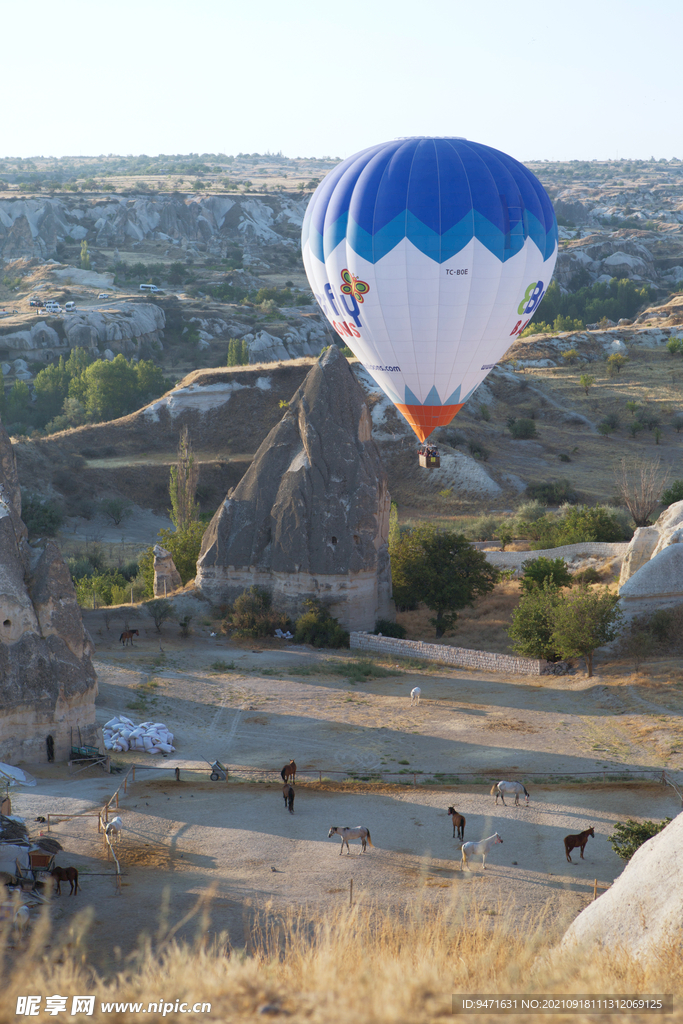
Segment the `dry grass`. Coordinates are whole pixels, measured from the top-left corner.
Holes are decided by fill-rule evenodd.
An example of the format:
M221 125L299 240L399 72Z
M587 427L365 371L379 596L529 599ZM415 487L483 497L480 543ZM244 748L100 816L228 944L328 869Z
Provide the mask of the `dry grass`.
M510 625L512 613L520 601L520 587L517 581L504 581L496 586L491 593L478 600L472 608L466 608L459 612L454 632L438 642L453 646L499 653L513 654L506 628ZM436 642L434 626L429 622L434 613L421 606L417 611L398 613L397 620L407 631L407 639Z
M657 950L657 956L635 960L616 950L548 956L563 927L545 918L521 920L482 899L466 904L454 901L436 911L426 911L418 905L402 916L363 903L318 916L296 911L281 917L264 908L254 915L255 924L246 950L232 950L227 932L206 941L210 907L200 904L182 922L195 917L198 937L192 949L173 940L179 925L169 927L162 909L158 931L140 939L138 950L107 979L90 970L87 954L87 914L65 932L44 955L49 936L47 913L35 927L27 950L5 956L0 1024L16 1020L16 999L21 994L95 994L93 1021L112 1018L101 1010L101 1001L140 1002L144 1005L162 999L174 1009L175 1001L211 1003L210 1014L188 1013L183 1019L243 1021L278 1012L292 1021L362 1020L366 1024L415 1023L452 1019L453 994L604 994L679 993L683 987L683 963L677 941ZM114 1018L124 1022L139 1017L130 1011L119 1011ZM161 1018L162 1012L151 1010L145 1016L151 1022ZM683 1009L676 1008L672 1020L683 1020Z

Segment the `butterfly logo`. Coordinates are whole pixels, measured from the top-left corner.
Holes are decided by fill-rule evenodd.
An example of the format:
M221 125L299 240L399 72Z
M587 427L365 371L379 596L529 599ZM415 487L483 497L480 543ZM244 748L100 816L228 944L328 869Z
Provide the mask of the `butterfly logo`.
M352 295L359 303L363 303L364 299L363 296L369 292L370 286L365 282L360 280L347 269L344 269L341 273L343 283L340 290L343 294Z

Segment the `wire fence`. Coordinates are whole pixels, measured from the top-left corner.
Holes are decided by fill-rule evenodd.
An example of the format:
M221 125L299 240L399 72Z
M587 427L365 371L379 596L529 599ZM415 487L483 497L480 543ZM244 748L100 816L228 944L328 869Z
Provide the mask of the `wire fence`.
M630 769L618 767L580 772L574 771L551 771L525 770L496 767L467 771L449 772L410 768L393 771L383 771L372 769L345 770L317 767L308 767L296 771L296 779L312 782L338 781L420 785L453 785L461 783L488 785L501 779L540 785L553 782L578 783L592 782L619 783L630 781L653 781L672 786L683 803L683 779L676 781L671 772L661 768L644 768ZM128 774L135 780L135 771L151 771L174 772L177 782L190 775L210 777L211 769L209 765L184 764L172 766L152 764L136 764L130 768L125 780L111 799L118 806L118 794L122 787L125 791ZM281 782L281 770L223 763L229 781Z

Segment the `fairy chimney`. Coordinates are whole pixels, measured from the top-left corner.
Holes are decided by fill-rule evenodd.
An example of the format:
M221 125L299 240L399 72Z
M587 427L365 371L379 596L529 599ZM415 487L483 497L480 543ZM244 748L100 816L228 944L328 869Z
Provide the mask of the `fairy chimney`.
M236 488L229 493L205 533L197 567L196 586L216 605L230 602L254 583L271 591L274 605L294 618L303 612L306 598L320 599L348 630L373 630L376 619L393 617L388 541L390 502L386 474L371 432L371 419L362 390L337 346L332 345L313 367L290 402L285 415L260 446L249 469Z
M72 732L76 743L97 745L98 737L95 715L96 677L91 660L92 642L84 627L70 574L57 545L51 541L39 546L29 545L27 530L21 518L21 497L12 445L4 428L0 423L0 761L47 761L46 738L52 735L55 755L59 760L69 757Z

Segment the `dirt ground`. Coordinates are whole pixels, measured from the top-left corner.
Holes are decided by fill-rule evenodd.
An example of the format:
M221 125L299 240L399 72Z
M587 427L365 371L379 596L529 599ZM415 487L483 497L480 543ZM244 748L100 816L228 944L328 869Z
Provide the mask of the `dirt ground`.
M388 675L353 683L346 672L359 660L353 656L271 643L242 648L201 630L189 641L143 629L135 648L121 648L117 629L99 627L97 668L100 682L97 717L102 725L115 714L167 723L175 735L176 752L166 758L135 752L115 756L120 767L139 766L118 801L125 828L117 849L124 872L121 896L116 894L113 864L93 816L66 818L50 827L65 848L56 863L80 868L82 893L52 898L55 927L72 937L76 912L92 907L88 947L94 963L111 970L144 931L154 934L164 913L188 939L201 927L240 948L248 943L248 924L260 908L280 912L294 906L329 907L348 898L351 879L355 901L400 907L450 903L461 912L474 903L494 917L510 902L518 911L543 911L570 920L592 897L594 879L607 886L624 866L607 842L614 822L629 817L658 819L678 813L681 803L673 790L655 781L663 757L644 724L669 712L662 703L643 708L637 689L584 676L524 678L384 662ZM13 809L38 830L37 816L86 814L102 806L121 783L123 774L103 775L96 768L71 777L65 765L34 766L38 787L13 791ZM498 832L504 841L491 852L485 873L477 861L464 873L446 809L451 803L467 818L465 839L477 840ZM374 845L364 854L339 855L339 840L326 838L330 825L367 825ZM530 806L496 806L489 785L505 776L524 780L531 793ZM278 769L293 756L299 768L293 816L285 811ZM614 773L623 768L652 769L651 781L585 783L580 773ZM583 862L566 863L562 838L594 825ZM230 782L210 782L206 757L230 766ZM200 899L210 899L210 925L190 913ZM409 690L418 683L422 689L421 705L410 707ZM372 779L381 771L396 773L376 783L349 780ZM439 774L459 777L448 786ZM551 772L566 776L553 786ZM95 612L88 626L97 635Z

